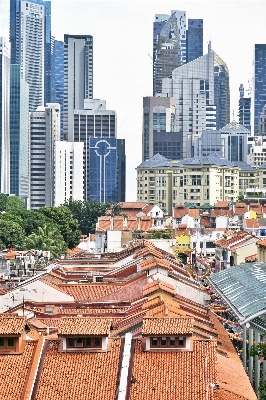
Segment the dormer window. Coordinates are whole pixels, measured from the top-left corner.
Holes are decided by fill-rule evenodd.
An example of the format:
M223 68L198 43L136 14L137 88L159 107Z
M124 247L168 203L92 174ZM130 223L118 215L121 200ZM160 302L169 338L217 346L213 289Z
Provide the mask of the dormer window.
M11 314L0 314L0 324L1 328L0 339L0 354L20 354L23 352L25 345L26 335L28 327L26 323L26 318Z
M15 349L15 338L0 338L0 346L1 350L2 348L9 349Z
M153 348L185 348L186 346L186 338L183 336L163 336L161 337L151 337L150 340L150 347Z
M104 318L97 318L85 317L79 316L81 317L66 317L61 319L59 326L59 335L62 339L62 347L63 351L97 351L101 350L106 351L107 349L111 326L111 320Z

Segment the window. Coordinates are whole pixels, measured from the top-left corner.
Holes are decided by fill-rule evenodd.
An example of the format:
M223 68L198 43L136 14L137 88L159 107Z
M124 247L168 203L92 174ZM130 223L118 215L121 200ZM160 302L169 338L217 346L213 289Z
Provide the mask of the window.
M101 347L102 345L102 338L100 337L85 337L87 338L81 337L77 337L79 338L67 338L67 347L72 348L92 348Z
M181 347L185 347L186 342L186 338L184 337L173 337L175 336L170 337L166 337L162 336L164 337L151 337L150 344L151 347L162 348L162 347L169 348L173 347L177 348Z
M0 338L0 347L3 348L14 348L15 346L15 338Z
M0 338L0 346L3 347L5 343L4 339L2 338Z

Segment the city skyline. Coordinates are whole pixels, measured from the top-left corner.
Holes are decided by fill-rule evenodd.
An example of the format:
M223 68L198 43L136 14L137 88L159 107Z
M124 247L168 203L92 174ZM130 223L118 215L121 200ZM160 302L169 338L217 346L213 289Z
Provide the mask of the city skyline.
M136 200L136 175L135 167L141 162L142 118L142 104L143 96L152 96L152 31L155 14L168 14L173 10L185 10L187 18L203 19L204 27L203 41L204 45L203 54L207 53L207 44L210 39L213 50L218 53L228 65L230 77L231 107L231 120L237 117L239 95L238 90L239 84L243 83L246 91L252 76L252 63L255 43L266 43L266 35L263 28L263 20L266 9L266 3L259 1L193 1L166 1L162 3L157 1L85 1L70 1L52 0L52 34L56 40L63 40L64 34L87 34L93 36L94 44L94 98L105 98L109 109L116 110L118 118L118 128L117 137L126 139L127 169L127 200ZM9 15L9 0L0 0L0 16L1 35L8 37Z

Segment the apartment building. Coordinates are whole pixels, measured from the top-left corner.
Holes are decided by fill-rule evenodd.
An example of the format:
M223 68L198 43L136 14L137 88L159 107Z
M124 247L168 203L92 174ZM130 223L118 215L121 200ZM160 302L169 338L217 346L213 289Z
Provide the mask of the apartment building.
M178 204L190 203L199 206L207 203L213 205L220 201L228 201L237 202L240 194L239 183L241 182L241 187L255 187L258 181L257 171L243 162L232 162L216 154L203 157L188 158L180 161L170 161L158 154L140 164L137 168L137 201L146 201L151 204L155 204L159 203L161 208L171 216L172 207ZM245 194L242 190L241 194Z

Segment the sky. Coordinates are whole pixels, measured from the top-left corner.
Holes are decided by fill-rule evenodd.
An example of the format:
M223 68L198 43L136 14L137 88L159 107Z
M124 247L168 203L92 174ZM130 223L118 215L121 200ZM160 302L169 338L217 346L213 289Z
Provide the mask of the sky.
M207 45L210 40L213 49L228 65L230 77L231 111L231 119L237 119L239 88L240 83L244 84L245 90L248 90L248 81L252 86L252 74L254 50L254 43L266 43L266 0L211 0L205 1L197 0L175 1L123 0L119 1L107 0L52 0L52 34L56 40L63 40L64 34L88 34L93 36L93 66L94 70L93 87L93 98L106 100L107 109L116 111L118 124L117 137L126 139L127 173L126 201L136 201L137 197L136 172L135 168L142 162L142 107L143 97L152 95L152 66L153 24L156 14L171 14L172 9L186 11L186 18L202 18L204 33L204 54L207 54ZM8 36L9 14L9 0L0 0L0 36Z

